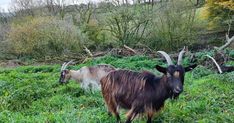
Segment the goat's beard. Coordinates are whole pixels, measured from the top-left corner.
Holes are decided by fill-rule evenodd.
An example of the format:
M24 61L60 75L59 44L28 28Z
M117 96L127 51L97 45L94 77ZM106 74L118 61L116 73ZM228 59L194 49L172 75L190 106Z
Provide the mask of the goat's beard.
M170 99L178 99L179 95L179 93L173 93L173 91L171 91L170 94Z

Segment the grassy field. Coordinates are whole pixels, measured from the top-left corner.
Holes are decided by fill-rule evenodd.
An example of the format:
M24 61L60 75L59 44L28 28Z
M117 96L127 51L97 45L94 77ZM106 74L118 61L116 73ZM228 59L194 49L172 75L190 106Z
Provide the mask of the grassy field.
M9 69L5 68L0 70L0 122L7 123L25 123L29 122L33 123L37 122L62 123L66 122L71 123L114 123L116 119L107 115L102 96L100 92L91 93L83 91L78 84L73 81L66 85L60 85L58 82L60 71L60 65L44 65L40 66L25 66ZM164 109L154 117L154 122L179 122L177 123L186 122L197 122L201 123L218 122L222 123L227 122L234 122L234 72L224 74L220 75L208 69L201 66L199 66L194 70L186 74L184 91L180 96L178 100L167 100ZM85 65L93 65L103 63L111 64L116 67L135 70L148 70L156 74L160 74L152 67L157 64L164 64L156 59L151 59L144 56L136 56L125 58L119 58L108 56L79 65L70 67L70 69L77 69ZM144 117L134 119L134 123L141 123L146 122ZM121 118L123 122L126 118L124 114L126 111L122 109L121 112Z

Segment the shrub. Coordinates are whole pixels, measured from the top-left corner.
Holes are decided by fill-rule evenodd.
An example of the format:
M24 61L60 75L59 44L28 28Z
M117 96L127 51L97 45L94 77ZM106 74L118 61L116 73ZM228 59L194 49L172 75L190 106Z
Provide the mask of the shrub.
M223 27L229 23L232 24L229 22L229 18L231 20L234 13L233 8L234 10L234 4L232 0L206 0L205 5L200 9L202 9L199 16L201 18L199 19L208 20L208 22L207 29L212 30L216 30L220 28L222 29Z
M25 19L26 22L18 23L14 23L11 25L11 29L8 37L12 48L11 52L18 56L30 56L34 58L42 58L48 56L59 56L62 54L68 54L72 52L79 52L81 48L81 43L79 39L79 31L71 24L63 20L56 20L55 18L49 17L40 17L36 18L33 18Z
M87 46L89 49L94 50L101 50L109 48L108 46L111 45L113 45L114 41L113 43L112 40L109 35L107 31L105 31L102 29L102 25L101 25L97 23L93 20L92 19L89 23L85 24L82 27L81 25L82 35L81 33L82 37L82 40L85 46Z
M214 74L215 72L206 68L206 67L203 66L199 66L193 70L193 74L194 78L198 79L199 78L210 75L210 74Z
M173 51L175 49L181 48L181 46L188 45L186 46L190 45L194 42L196 35L196 31L194 27L195 22L195 9L190 8L192 6L190 2L178 1L173 1L169 2L162 2L162 7L159 9L154 13L151 13L158 18L153 18L152 23L149 27L149 32L151 32L148 39L146 40L146 44L151 47L157 49L161 49L169 51Z
M141 42L142 38L143 39L145 32L147 26L149 21L149 18L147 17L148 11L145 10L144 7L132 6L133 7L124 6L120 6L122 7L118 7L118 9L114 8L114 10L107 14L104 20L105 23L104 23L111 36L112 36L119 46L127 45L131 46L135 46L136 43Z
M221 81L224 82L232 82L233 84L234 80L234 72L227 72L229 73L220 74L217 76L215 76L216 79Z

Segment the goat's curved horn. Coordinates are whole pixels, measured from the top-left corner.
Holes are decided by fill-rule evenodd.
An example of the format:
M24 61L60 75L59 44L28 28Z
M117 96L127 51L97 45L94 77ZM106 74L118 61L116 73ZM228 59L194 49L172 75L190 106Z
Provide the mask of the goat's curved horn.
M184 47L179 54L178 58L177 65L181 65L182 64L182 60L183 56L186 51L185 52L185 47Z
M60 69L62 70L66 69L67 66L75 60L72 60L68 62L63 64L62 68Z
M206 56L210 58L215 64L218 69L219 73L222 74L223 73L220 67L214 58L207 54Z
M65 70L67 66L75 60L72 60L70 61L64 65L64 68Z
M173 65L173 63L170 57L166 52L162 51L156 51L161 54L165 57L165 58L168 64L169 65Z
M65 61L62 65L61 70L62 72L64 69L64 67L66 63Z

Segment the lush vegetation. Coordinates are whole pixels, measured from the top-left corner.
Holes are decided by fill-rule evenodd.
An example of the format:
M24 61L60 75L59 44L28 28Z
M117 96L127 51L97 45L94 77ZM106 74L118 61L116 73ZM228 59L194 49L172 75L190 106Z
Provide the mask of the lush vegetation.
M69 0L64 0L59 3L55 0L31 0L27 1L23 0L12 1L11 7L14 12L5 13L0 11L0 59L19 59L24 58L44 60L50 58L60 57L61 58L69 56L73 58L85 54L84 50L84 46L88 48L91 52L103 51L112 48L121 48L125 45L135 48L141 49L146 47L154 50L159 50L174 51L179 49L183 46L190 46L191 49L199 49L209 47L204 45L218 46L223 44L223 40L225 40L225 33L232 34L233 30L233 3L229 0L206 0L184 0L156 1L152 3L142 0L135 1L134 4L130 4L134 0L126 0L122 3L119 3L118 0L106 0L105 2L82 4L75 4L80 0L73 0L72 5L65 5Z
M8 68L0 69L0 116L1 122L69 122L92 123L111 123L115 122L115 118L108 116L101 93L97 92L92 93L83 91L78 84L73 81L66 85L60 85L58 82L60 71L60 65L42 65L38 66L23 66L15 68ZM184 91L180 96L178 100L168 100L163 110L154 117L155 122L234 122L234 94L234 72L226 73L221 75L202 66L198 66L195 70L186 74L185 85ZM145 56L137 56L120 58L109 56L104 57L89 61L84 64L80 64L75 66L70 66L70 68L77 69L85 65L93 65L103 63L111 64L116 67L140 71L144 70L148 70L156 74L160 74L153 68L157 64L163 65L163 62L157 59L152 59ZM139 117L134 122L138 123L145 122L145 117ZM125 118L125 110L121 110L121 117L123 121ZM187 64L185 59L184 64ZM234 63L230 62L233 66Z
M81 0L71 0L75 3L66 4L69 0L12 0L11 11L7 12L3 12L0 7L0 123L11 122L34 122L40 122L109 123L115 122L115 117L108 117L102 96L100 92L88 92L80 88L80 85L72 81L68 84L64 85L60 85L58 81L60 73L60 62L74 59L86 62L69 68L78 69L85 65L90 66L102 63L110 64L118 68L130 69L137 71L147 70L159 75L161 74L154 69L155 64L166 66L160 59L156 59L156 50L163 50L171 53L176 52L184 46L188 46L194 57L187 57L183 60L185 66L192 62L196 62L200 65L194 70L186 74L185 81L185 90L180 96L179 100L168 100L163 110L154 117L155 122L234 122L234 72L219 74L215 71L213 64L204 55L209 54L218 60L218 64L223 65L234 65L234 50L230 40L234 33L233 26L234 16L234 7L233 0L121 0L105 0L104 2L81 4L77 4ZM218 46L224 45L225 40L229 40L228 48L212 48ZM133 122L140 123L145 121L145 116L140 116ZM135 56L128 57L124 57L124 51L130 51L126 56L130 56L133 51L131 48L136 50ZM96 58L95 54L101 53L108 53L108 55ZM121 117L123 121L126 118L124 114L126 110L121 110ZM43 65L49 61L53 65ZM26 64L35 64L31 66L21 66ZM7 68L9 67L20 66L16 68ZM170 56L175 57L174 53ZM2 69L1 66L7 66Z

